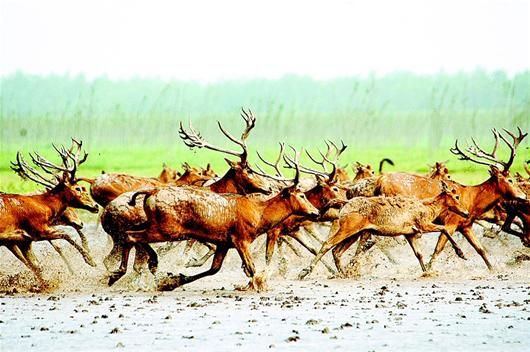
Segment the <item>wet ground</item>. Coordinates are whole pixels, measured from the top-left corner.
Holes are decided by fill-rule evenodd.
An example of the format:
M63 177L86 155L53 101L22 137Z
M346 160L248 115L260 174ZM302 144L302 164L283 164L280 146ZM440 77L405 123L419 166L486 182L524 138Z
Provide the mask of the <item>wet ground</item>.
M0 351L43 350L47 351L70 350L210 350L221 351L244 350L357 350L362 351L427 350L530 351L530 264L517 241L504 235L496 239L481 238L497 268L495 273L489 273L481 260L463 240L457 240L470 260L462 261L446 248L435 268L435 274L423 277L411 249L401 243L388 243L390 259L375 247L363 263L359 277L346 279L329 279L329 274L321 264L308 280L299 281L295 279L299 271L309 263L310 255L299 258L288 252L285 279L278 271L273 274L267 292L257 293L235 291L234 286L246 283L236 254L231 252L222 271L217 275L169 292L149 291L152 280L148 274L127 276L110 289L105 284L105 273L101 261L108 248L104 234L90 236L92 247L100 264L96 269L84 264L76 253L68 249L76 274L69 273L49 244L39 243L35 248L52 288L46 292L36 293L28 292L34 282L30 273L14 260L6 249L0 249L0 280L4 293L0 294ZM178 272L182 267L182 246L173 250L161 260L161 272L169 271ZM434 245L435 237L426 236L421 240L427 258ZM261 242L255 248L258 268L263 266ZM203 270L195 268L182 270L187 273Z

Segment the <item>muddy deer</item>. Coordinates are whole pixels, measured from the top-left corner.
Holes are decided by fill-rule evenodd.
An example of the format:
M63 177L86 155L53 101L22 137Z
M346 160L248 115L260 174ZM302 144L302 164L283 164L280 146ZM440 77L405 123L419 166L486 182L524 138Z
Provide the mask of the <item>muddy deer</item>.
M328 163L333 167L330 172L323 172L301 165L296 165L294 161L283 153L283 144L280 144L280 154L274 163L269 162L260 156L261 161L275 169L277 180L281 181L283 175L277 166L280 159L284 160L287 168L295 169L297 166L301 172L315 176L317 180L316 184L304 193L306 197L312 205L320 211L326 205L332 200L337 199L345 199L346 190L339 185L338 168L337 163L340 156L347 147L342 140L340 149L332 142L326 142L329 151L329 144L334 146L336 150L334 160L328 159L329 153L325 155L321 153L322 160L318 160L310 154L306 152L310 158L314 162L320 165L326 170L324 164ZM275 245L281 237L291 237L297 241L312 254L316 255L317 251L306 240L301 234L299 230L303 228L312 235L314 231L309 228L316 222L324 222L333 220L336 216L331 213L322 213L318 219L308 220L306 216L293 215L271 229L267 232L266 251L266 264L265 275L269 276ZM333 269L324 263L333 274Z
M244 272L250 279L248 288L262 290L265 283L262 277L255 275L255 268L249 247L256 237L278 224L293 214L308 216L318 216L319 212L306 198L305 194L298 188L299 176L298 167L291 185L284 188L278 194L267 199L250 195L218 194L208 190L186 187L168 187L135 193L132 198L133 203L140 194L146 195L143 202L147 218L144 229L127 231L123 239L124 245L120 270L111 277L109 285L126 273L129 250L136 243L147 243L167 241L176 241L191 238L216 244L216 250L211 268L201 273L191 276L179 275L166 278L159 285L159 289L164 290L172 289L218 272L229 249L235 247L243 263Z
M85 153L81 156L82 143L73 139L72 149L54 147L62 159L62 165L55 164L36 153L30 154L33 163L42 169L43 174L30 166L24 159L20 152L17 153L16 162L12 162L12 169L23 178L44 186L47 190L43 193L30 195L10 194L0 194L0 244L5 246L22 262L32 271L41 284L44 283L41 272L31 248L32 242L46 240L64 239L78 251L89 265L96 266L89 253L66 233L54 227L61 219L68 207L84 209L94 213L98 212L98 206L90 197L86 189L78 184L78 180L75 175L78 167L85 161L88 155ZM51 178L44 176L44 174L49 174Z
M100 205L104 207L111 201L123 193L133 191L147 187L156 187L169 184L176 185L201 185L216 176L210 166L202 170L198 168L192 167L187 163L183 163L184 172L181 174L164 164L163 169L158 178L138 176L118 173L103 173L94 179L86 178L79 179L90 184L90 192L94 200Z
M333 222L330 232L329 238L325 241L316 257L312 261L309 267L300 273L299 279L303 279L312 272L315 266L329 250L351 238L355 242L365 231L369 231L373 234L381 236L397 236L404 235L418 260L424 273L426 268L423 262L423 257L417 245L416 240L422 234L428 232L441 232L445 234L452 240L444 226L432 223L445 209L467 217L467 212L459 203L459 196L455 191L444 188L440 194L434 197L423 200L400 196L388 197L381 196L375 197L357 197L350 200L341 208L338 219ZM334 255L335 263L340 274L344 274L339 256Z
M246 124L240 138L236 139L224 129L219 121L218 125L221 131L228 139L240 147L242 151L238 152L213 145L207 141L192 126L187 130L180 124L179 135L187 146L191 148L203 148L238 157L238 162L225 159L230 168L221 178L205 188L217 193L228 193L245 194L256 193L270 194L272 190L269 180L257 174L248 165L248 150L246 142L250 132L255 126L255 118L251 111L242 111L241 116ZM105 208L102 217L102 224L104 229L114 240L113 249L105 259L104 263L109 271L116 265L122 250L119 240L127 230L148 220L140 203L135 206L128 205L134 192L127 192L118 197ZM144 264L149 263L150 271L155 272L158 260L147 246L136 246L135 268L138 272ZM191 261L187 266L200 266L214 253L214 247L208 244L210 251L201 258Z

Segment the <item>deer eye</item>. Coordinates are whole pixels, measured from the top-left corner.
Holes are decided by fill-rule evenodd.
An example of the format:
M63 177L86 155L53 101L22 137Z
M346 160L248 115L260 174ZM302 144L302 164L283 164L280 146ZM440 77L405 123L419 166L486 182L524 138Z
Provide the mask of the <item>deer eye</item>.
M302 194L301 193L300 198L305 198L305 196L306 195Z
M509 183L513 183L513 180L511 179L508 180Z
M459 200L461 198L458 196L459 195L455 196L456 200Z
M337 187L333 187L332 190L336 192L338 192L338 188Z

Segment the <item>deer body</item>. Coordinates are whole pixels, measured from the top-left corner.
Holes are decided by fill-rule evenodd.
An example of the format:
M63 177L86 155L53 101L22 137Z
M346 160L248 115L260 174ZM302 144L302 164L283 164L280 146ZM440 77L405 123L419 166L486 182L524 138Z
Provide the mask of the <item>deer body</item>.
M333 222L329 237L324 243L318 254L311 263L308 269L302 271L299 277L303 278L311 272L323 255L336 246L346 241L349 243L354 242L366 231L382 236L396 236L405 235L418 259L423 271L425 271L422 256L415 244L415 236L425 232L441 231L446 232L443 226L433 224L434 219L438 217L440 213L446 209L465 214L465 210L460 207L453 193L442 192L439 196L421 201L413 198L396 196L392 197L359 197L351 199L341 208L338 219ZM335 255L336 266L339 272L343 272L340 262ZM348 241L351 237L352 241Z
M245 273L254 281L255 268L249 250L250 245L258 235L281 222L292 214L317 216L319 211L307 201L302 193L293 187L284 190L277 195L266 200L254 195L243 196L237 195L216 194L210 191L187 187L166 187L166 188L150 191L144 200L144 208L148 218L146 230L128 231L124 239L124 253L120 270L111 279L111 284L125 273L127 266L128 249L132 244L182 240L191 238L216 244L217 248L211 269L203 273L189 277L182 276L170 284L164 284L163 288L173 288L182 284L194 281L206 275L212 275L218 271L229 248L236 248L244 264Z

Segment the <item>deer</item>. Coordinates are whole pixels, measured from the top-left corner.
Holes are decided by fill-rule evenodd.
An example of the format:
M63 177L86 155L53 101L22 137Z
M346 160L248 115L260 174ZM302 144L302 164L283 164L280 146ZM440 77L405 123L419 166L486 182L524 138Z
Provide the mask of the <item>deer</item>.
M191 238L216 244L216 249L211 268L201 273L190 276L180 275L167 277L159 283L158 290L170 290L218 272L229 249L235 247L243 263L244 272L250 279L247 289L261 290L265 288L265 280L257 274L249 247L256 237L282 222L293 214L316 217L320 213L307 199L305 195L298 187L300 173L298 167L290 185L284 188L277 194L266 199L252 195L219 194L209 190L186 187L168 187L136 192L130 201L134 203L138 195L144 195L143 206L148 219L143 229L127 231L123 239L124 247L119 275L126 273L129 250L134 244L181 240ZM110 285L122 276L115 275L109 282ZM295 164L299 158L295 156Z
M443 211L448 210L467 217L467 212L458 201L460 197L455 190L449 190L443 182L444 187L439 195L428 199L420 200L408 197L395 196L391 197L380 196L372 197L357 197L349 200L341 207L338 219L333 222L328 239L323 244L318 253L307 268L301 271L298 279L303 279L312 272L316 265L329 250L350 239L354 242L366 231L379 236L399 236L404 235L418 260L423 272L427 271L423 261L423 257L416 241L424 232L442 232L452 240L444 226L432 223ZM340 262L340 258L334 255L335 263L338 271L343 275L345 274Z
M45 284L41 272L31 248L32 242L37 241L63 239L72 245L82 256L86 263L92 266L97 266L87 250L71 239L68 234L54 227L61 219L68 207L87 210L93 213L98 213L98 206L90 197L87 190L79 184L75 174L79 165L85 162L88 156L86 152L81 156L82 143L72 139L72 148L69 149L54 147L62 159L62 165L55 164L44 158L37 153L30 154L33 163L42 169L45 174L51 174L52 178L47 177L42 173L29 166L19 151L16 156L16 162L12 162L11 168L24 179L28 179L45 187L46 191L38 194L26 195L0 193L0 244L5 246L24 264L31 270L41 285Z
M510 177L509 170L515 158L517 148L527 135L518 126L517 135L504 128L504 132L510 137L507 137L495 129L492 129L495 141L492 151L488 153L481 148L473 138L473 145L467 147L465 152L460 149L457 139L451 152L459 157L460 159L489 167L490 178L478 186L464 186L454 183L457 191L461 196L463 204L470 214L468 218L463 218L455 214L442 214L437 221L445 225L451 235L456 231L460 231L482 258L489 270L492 272L493 268L484 249L476 237L472 228L473 222L502 201L525 199L526 195L515 185ZM503 141L511 152L507 161L500 160L496 155L499 144L499 139ZM428 266L431 267L447 242L446 238L439 237L438 241Z
M284 144L280 142L280 152L275 162L273 163L266 161L258 152L258 156L262 162L271 167L275 170L276 176L269 176L280 182L284 181L284 176L278 167L278 163L282 158L285 162L287 168L294 169L298 167L301 172L315 176L317 180L316 184L308 190L304 191L305 196L314 207L320 210L332 200L337 199L345 199L345 189L340 186L338 172L339 168L337 164L339 157L347 147L341 140L342 145L339 149L332 141L326 142L329 151L329 144L333 145L337 151L332 162L328 159L329 153L324 154L320 153L324 159L318 161L306 151L311 160L324 168L324 172L318 171L308 167L294 164L296 163L283 153ZM311 234L312 232L308 227L316 222L329 221L335 218L333 214L321 212L321 216L317 219L310 220L303 216L293 215L271 229L267 233L266 250L265 254L266 262L265 274L268 278L270 272L275 246L279 239L287 236L296 240L313 255L317 253L316 249L309 245L299 231L302 227ZM328 173L325 169L324 165L326 162L332 165L332 170ZM298 252L288 242L284 242L298 255ZM267 176L260 167L260 171L254 171L265 176ZM327 268L333 273L335 271L324 262ZM295 150L291 145L291 149L295 152Z
M241 116L245 123L245 127L239 139L234 138L218 121L218 127L225 137L242 149L240 152L215 146L202 137L190 124L190 128L186 129L180 123L179 136L189 148L202 148L237 157L240 161L225 160L229 166L229 170L219 179L209 185L203 187L217 193L227 193L246 194L255 193L270 194L272 190L270 181L262 176L257 174L249 167L246 141L251 131L255 126L256 119L251 110L242 110ZM102 216L102 225L104 229L114 240L114 247L104 261L105 265L109 271L115 266L122 251L121 245L119 240L127 230L136 225L144 223L147 219L140 203L133 207L128 204L134 192L126 192L111 202L104 209ZM135 267L136 271L140 271L143 265L147 263L152 273L156 272L158 260L154 252L147 246L136 246ZM190 261L187 266L201 266L214 253L214 246L208 244L209 252L199 259Z
M200 185L217 176L209 164L206 169L201 170L197 168L192 167L187 163L183 163L184 172L181 174L164 164L162 172L157 178L153 177L133 176L133 175L117 173L103 173L94 179L86 178L79 179L90 184L90 192L94 200L100 205L104 207L111 201L121 194L126 192L133 191L146 187L155 187L167 184L180 185L186 185L191 184L196 185Z

